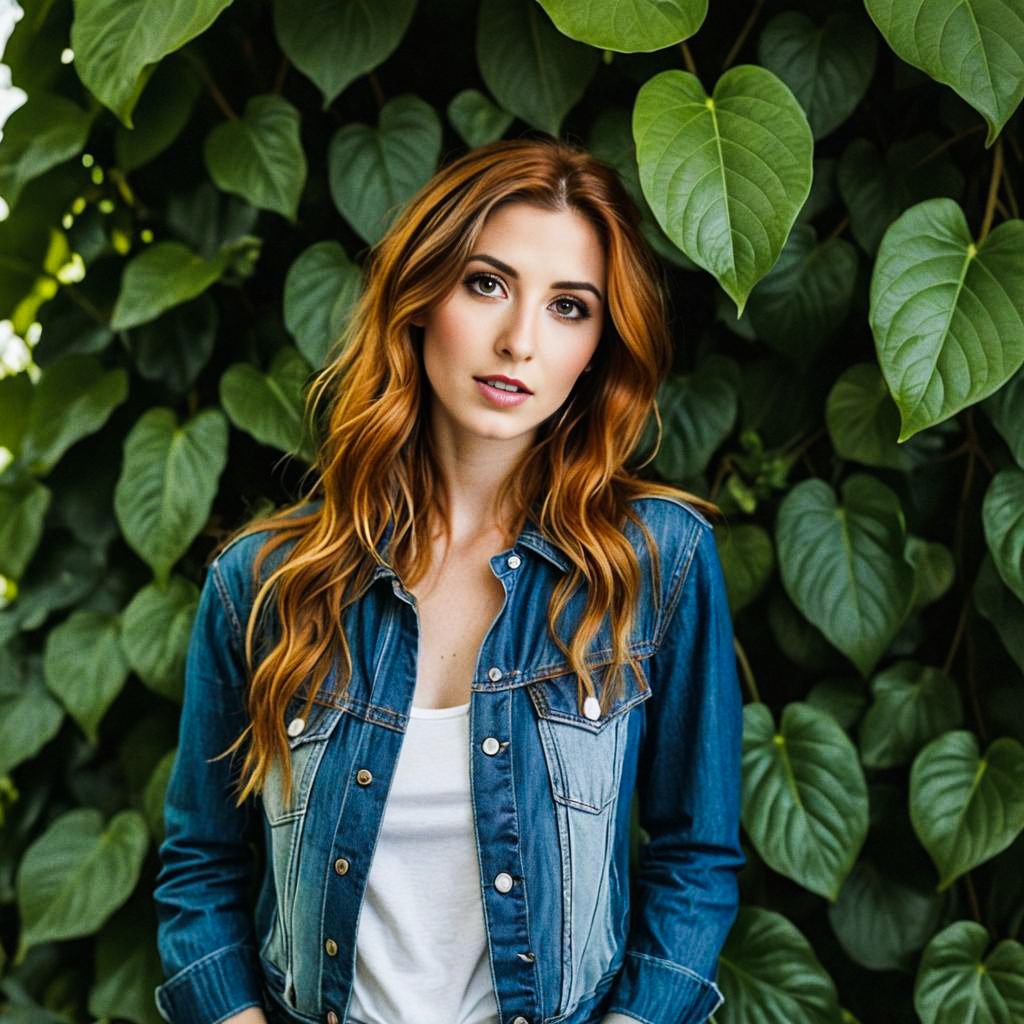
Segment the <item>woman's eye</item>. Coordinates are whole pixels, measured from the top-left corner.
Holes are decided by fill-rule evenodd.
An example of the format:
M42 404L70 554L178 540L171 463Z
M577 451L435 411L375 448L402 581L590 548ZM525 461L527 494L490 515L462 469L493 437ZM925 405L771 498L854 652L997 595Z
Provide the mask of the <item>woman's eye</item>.
M469 278L468 282L475 290L484 295L496 295L500 293L501 283L496 277L488 274L478 274Z
M564 297L555 300L554 304L557 314L567 319L585 319L589 314L584 304L577 300Z

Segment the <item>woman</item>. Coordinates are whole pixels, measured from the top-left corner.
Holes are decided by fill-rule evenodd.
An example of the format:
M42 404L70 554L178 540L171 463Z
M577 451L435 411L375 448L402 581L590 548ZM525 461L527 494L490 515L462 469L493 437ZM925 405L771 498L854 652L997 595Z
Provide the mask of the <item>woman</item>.
M627 469L671 356L662 291L630 201L610 169L561 141L519 140L477 148L441 170L414 198L369 257L365 289L339 354L310 388L310 418L329 399L308 497L234 536L211 561L190 643L180 745L168 791L157 898L160 952L168 979L156 992L163 1016L181 1024L277 1021L377 1024L581 1024L594 1021L687 1024L705 1020L723 999L714 979L718 954L737 910L741 706L723 578L709 519L715 507L678 490L637 479ZM633 788L646 833L630 901L629 848Z

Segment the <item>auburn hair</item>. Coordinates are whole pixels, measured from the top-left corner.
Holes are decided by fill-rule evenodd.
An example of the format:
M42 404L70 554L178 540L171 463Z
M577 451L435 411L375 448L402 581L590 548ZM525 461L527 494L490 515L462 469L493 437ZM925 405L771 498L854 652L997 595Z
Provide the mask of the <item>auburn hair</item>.
M636 477L626 466L653 411L660 432L655 396L671 365L672 347L661 269L638 229L639 214L613 169L576 145L547 137L503 140L468 151L440 169L408 203L366 258L362 292L324 367L312 379L306 400L305 421L315 440L314 461L303 480L304 497L229 534L217 550L248 534L269 531L252 564L255 594L245 633L248 725L221 758L246 746L237 792L238 803L262 790L276 761L283 770L283 793L291 792L291 768L285 720L288 703L306 687L303 714L342 695L351 679L352 658L342 622L344 610L364 593L378 564L389 564L409 588L429 571L431 529L439 523L451 534L442 472L430 445L424 398L427 382L421 352L422 329L412 321L456 288L486 219L499 204L522 202L547 210L578 212L594 226L604 248L607 271L605 324L589 373L581 375L562 407L539 426L534 444L510 469L496 497L496 507L516 510L508 532L513 541L530 515L541 532L562 551L572 567L553 588L547 612L548 628L577 682L577 702L594 694L606 709L622 690L625 667L641 676L628 642L641 576L638 558L622 529L629 518L647 538L655 581L659 573L657 551L631 500L655 495L685 499L717 519L718 506L687 492ZM613 650L597 695L588 651L607 616ZM254 656L261 613L273 597L279 637L257 664ZM585 607L574 636L562 637L558 621L574 591L585 585ZM286 543L293 546L261 583L259 570L270 554ZM331 695L318 692L336 663L335 687ZM385 558L377 552L391 526Z

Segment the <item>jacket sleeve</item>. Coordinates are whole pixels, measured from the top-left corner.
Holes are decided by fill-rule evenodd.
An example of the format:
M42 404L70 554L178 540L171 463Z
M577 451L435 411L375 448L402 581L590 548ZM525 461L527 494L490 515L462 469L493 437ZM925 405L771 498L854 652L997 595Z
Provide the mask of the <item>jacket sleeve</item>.
M642 846L633 895L635 901L624 961L604 1010L654 1024L697 1024L706 1020L725 1000L715 981L718 956L738 911L737 873L746 861L740 845L742 705L724 579L712 529L703 523L687 543L667 588L660 642L650 668L651 697L644 704L646 716L637 777L640 823L651 839Z
M154 894L158 919L158 949L167 980L154 992L161 1015L173 1024L214 1024L247 1007L262 1004L262 979L255 943L250 889L256 816L251 801L236 809L231 789L237 775L238 755L210 761L225 750L244 728L244 662L241 652L241 626L217 560L213 561L203 586L188 648L184 700L177 751L164 803L166 836L159 849L161 865Z

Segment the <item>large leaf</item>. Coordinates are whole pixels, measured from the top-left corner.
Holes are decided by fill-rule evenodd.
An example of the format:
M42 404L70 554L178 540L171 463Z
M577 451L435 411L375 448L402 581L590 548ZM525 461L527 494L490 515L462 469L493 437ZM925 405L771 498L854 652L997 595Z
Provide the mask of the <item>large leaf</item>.
M718 549L726 583L730 610L734 614L755 599L765 587L774 569L775 561L771 536L763 527L752 523L740 523L729 528L722 539Z
M652 51L675 45L695 34L707 16L708 0L606 0L598 4L590 0L538 0L559 30L565 35L598 48L622 52Z
M1018 466L1024 470L1024 431L1020 426L1024 421L1024 368L1022 368L1001 388L982 403L982 407L989 418L1008 446Z
M148 380L160 381L173 392L182 394L192 387L213 351L218 319L217 306L207 292L190 301L172 308L155 320L143 324L129 333L129 342L139 374Z
M914 985L914 1005L922 1024L1007 1024L1024 1019L1024 945L1012 939L999 940L986 957L985 952L991 941L990 935L982 925L972 921L956 921L932 939L922 956Z
M120 641L120 624L118 616L78 609L47 635L44 659L44 670L48 687L61 701L92 744L96 745L98 726L107 709L123 688L130 669L122 653Z
M64 710L48 693L44 684L41 665L34 659L24 666L17 666L12 655L0 647L0 777L7 774L20 764L32 757L56 735L64 718Z
M986 553L982 561L973 590L973 601L979 612L992 623L998 632L1002 643L1024 673L1024 606L1002 581L990 554Z
M822 480L812 479L799 482L779 504L776 526L776 549L785 590L804 615L867 676L888 647L909 611L914 597L914 569L904 558L905 526L899 498L881 482L864 474L853 474L842 484L843 502L839 505L831 488Z
M1002 469L993 477L986 490L982 507L982 517L987 545L992 554L995 566L1004 583L1014 592L1020 601L1024 602L1024 470L1014 468Z
M904 557L915 567L915 610L925 607L940 599L952 586L956 573L956 567L952 552L941 542L931 542L908 534Z
M765 704L751 703L744 707L743 754L743 823L760 855L769 866L811 891L834 901L862 846L868 828L868 803L866 786L855 749L844 731L830 715L805 703L794 702L784 708L779 729L775 728L770 710Z
M0 446L7 448L13 456L18 454L23 436L28 426L34 390L34 386L29 372L24 371L17 373L10 373L0 379Z
M770 71L745 64L726 71L709 97L694 74L670 70L656 75L639 90L634 110L633 125L642 188L664 232L694 261L714 275L742 314L750 290L774 266L811 184L813 139L805 115L789 89Z
M1015 740L1005 737L994 740L981 758L976 735L965 730L956 730L938 737L920 751L913 763L910 781L910 816L915 831L939 871L938 891L945 889L959 876L1005 849L1024 828L1024 746Z
M143 807L148 825L155 842L161 843L166 836L164 812L166 793L176 756L177 749L166 752L153 769L144 791L143 800Z
M567 113L581 98L598 65L599 51L571 40L556 29L538 5L531 0L482 0L477 20L476 57L485 84L501 106L534 127L556 136Z
M440 121L432 107L416 96L404 95L391 100L381 109L377 128L358 123L345 125L332 136L328 152L328 170L331 195L338 210L361 236L372 244L380 239L403 205L433 174L440 153L442 130Z
M759 907L742 905L722 950L719 962L719 981L725 1000L714 1019L720 1024L839 1024L840 1012L834 983L816 956L812 946L793 924L779 913Z
M284 289L284 321L301 354L314 369L322 368L329 358L336 358L340 353L335 347L361 290L362 278L359 266L350 261L338 241L328 240L315 243L302 252L292 264L286 275Z
M489 97L475 89L465 89L458 93L450 102L446 111L449 121L470 148L487 144L503 136L514 119L513 115L497 106Z
M137 592L122 614L121 645L130 667L152 690L180 703L184 685L184 668L191 628L198 604L199 592L194 582L173 574L167 584L151 583Z
M1024 4L1019 0L865 0L868 12L897 55L938 81L951 87L983 116L988 126L986 145L991 145L1024 95Z
M932 199L910 208L891 225L881 242L871 282L870 317L880 366L902 415L900 441L998 390L1024 362L1024 220L1006 221L994 229L982 243L974 243L959 204L947 199Z
M309 367L296 350L286 345L276 353L266 375L249 363L234 364L226 370L220 381L220 397L222 405L235 426L249 433L259 441L290 453L296 453L308 462L312 459L311 444L305 433L303 421L304 389L310 373Z
M204 144L204 157L207 170L218 188L241 197L255 207L274 211L295 222L300 196L306 180L307 164L300 138L300 112L281 96L270 94L249 97L243 116L220 124L209 133Z
M846 880L836 902L828 908L829 921L844 950L854 961L871 970L897 970L907 968L910 954L921 948L933 934L942 909L943 898L932 891L922 890L890 876L873 863L862 861L855 866Z
M0 483L0 574L17 580L22 576L43 535L43 521L51 499L51 490L29 477L25 477L18 481Z
M135 887L149 842L148 832L142 815L132 810L121 811L105 826L100 812L90 808L78 808L61 815L26 851L17 872L17 896L22 925L19 960L30 947L45 942L91 935L126 901Z
M959 691L954 681L938 669L907 660L889 666L872 680L873 702L861 723L859 737L862 761L869 768L888 768L909 760L926 744L940 735L961 725L963 713Z
M352 81L381 64L397 47L407 29L416 6L416 0L333 0L275 0L273 13L277 40L290 61L316 84L323 95L323 108L327 108Z
M163 1019L153 997L154 989L165 981L156 940L157 924L151 901L135 898L113 916L101 932L96 943L95 978L88 999L89 1012L95 1017L130 1021L136 1024L162 1024Z
M152 569L158 581L166 581L173 565L186 550L207 520L220 475L226 462L228 428L223 414L216 410L205 410L180 426L171 409L156 407L143 414L130 431L125 441L123 467L115 489L115 511L126 541Z
M875 34L863 15L844 10L832 15L819 27L800 11L784 11L770 20L761 33L758 48L759 63L777 75L791 90L803 107L816 139L823 138L847 119L863 98L874 71L877 47Z

